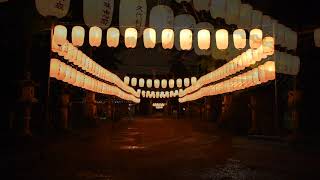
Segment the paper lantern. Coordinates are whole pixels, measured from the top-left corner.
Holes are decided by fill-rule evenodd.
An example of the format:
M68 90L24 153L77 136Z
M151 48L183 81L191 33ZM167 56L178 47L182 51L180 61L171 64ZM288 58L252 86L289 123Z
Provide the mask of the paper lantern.
M262 66L264 66L265 74L266 72L265 76L266 75L265 77L267 81L274 80L275 78L275 65L274 61L268 61Z
M139 81L139 87L144 87L145 81L143 78L140 78Z
M135 48L137 43L137 37L138 33L136 29L132 28L129 28L125 30L125 44L127 48Z
M165 89L166 87L167 89L167 80L166 79L162 79L161 82L161 87Z
M174 91L170 91L169 96L170 98L174 97Z
M156 6L155 6L151 9L149 19L149 26L154 29L156 30L156 36L157 34L156 41L157 43L161 42L161 40L163 36L162 34L164 29L172 29L173 27L174 18L174 14L172 10L169 6L162 5L158 5ZM168 38L168 39L173 40L173 35L169 37ZM171 35L171 33L167 34L164 35ZM174 41L171 42L174 43ZM170 50L172 48L171 46ZM172 41L167 41L170 42Z
M60 62L58 75L57 75L56 79L61 80L63 80L66 76L66 71L67 65L61 62Z
M259 29L252 29L250 32L250 47L254 49L256 49L260 47L262 43L262 31Z
M160 96L160 92L158 90L156 93L156 98L159 98Z
M318 28L314 30L314 42L316 47L320 47L320 28Z
M58 25L54 27L54 31L53 38L54 40L57 45L61 45L65 44L65 43L67 40L67 28L65 26L61 25Z
M197 38L198 42L198 45L199 49L204 50L208 50L210 47L211 42L211 38L210 31L205 29L203 29L199 31L197 35L198 39Z
M137 32L137 37L141 37L143 33L143 31L145 27L147 12L147 5L146 0L122 0L120 1L119 14L119 21L120 31L123 36L125 36L125 34L126 28L130 27L131 28L135 28Z
M85 75L83 73L79 72L77 72L76 83L74 85L78 87L83 87L84 85Z
M114 4L114 0L83 0L83 18L86 25L90 27L95 26L97 26L103 29L107 29L110 25L112 21L113 16Z
M156 32L155 30L151 28L148 28L144 30L143 36L143 40L145 48L154 48L156 43Z
M145 97L146 93L143 89L141 92L142 97Z
M43 16L54 16L58 18L62 18L67 15L70 5L70 0L62 0L64 1L58 0L35 0L36 7L39 13Z
M263 38L263 53L266 55L273 55L274 51L274 38L272 37L268 37L270 36Z
M227 0L226 7L226 17L225 19L227 24L237 24L239 23L240 11L241 0Z
M177 87L180 88L182 87L182 78L181 80L180 78L176 80Z
M175 83L174 79L170 79L169 82L169 88L174 88L174 81Z
M190 79L188 78L184 78L184 85L185 87L189 87L190 85Z
M233 36L234 47L237 49L242 49L246 47L246 34L245 30L241 29L238 29L234 31Z
M129 85L130 81L130 78L127 76L125 76L124 79L124 83L127 85Z
M260 28L262 24L262 17L263 15L261 11L255 10L250 11L252 12L251 17L251 28Z
M196 77L192 77L191 80L191 84L194 85L196 84L197 80L197 78Z
M147 82L146 83L148 88L151 88L152 86L152 80L151 79L147 79Z
M214 18L223 18L223 20L226 16L226 0L211 0L210 9L211 17Z
M57 59L51 59L50 64L50 77L55 78L57 78L59 73L60 67L60 61Z
M165 93L165 97L168 98L170 97L170 95L169 91L166 91Z
M101 44L102 32L101 28L100 28L96 26L92 27L91 27L89 31L89 44L93 47L99 47Z
M137 84L137 78L131 78L131 86L135 87Z
M174 44L174 31L171 29L164 29L162 32L162 37L161 35L162 43L162 47L165 49L172 49Z
M176 16L174 20L174 30L175 36L174 34L175 40L175 45L176 49L180 51L181 49L180 44L181 46L180 37L180 31L184 29L193 30L194 27L196 23L196 21L193 16L192 16L188 14L182 14L177 16ZM185 31L187 35L190 35L190 31ZM189 42L190 38L186 40L189 41L185 44L189 44ZM191 48L192 50L192 47Z
M250 29L251 27L251 20L252 10L252 6L251 6L247 4L241 4L240 7L240 12L239 23L239 27L247 29Z
M198 11L203 11L201 10L208 11L210 10L210 0L193 0L193 4L194 8Z
M85 32L84 28L80 26L74 26L72 29L72 44L75 46L82 46L84 42Z
M182 50L191 50L192 46L192 31L188 29L184 29L180 31L180 46Z
M107 32L107 46L110 47L118 47L119 44L120 32L117 28L112 27L108 29Z
M160 86L160 80L159 79L155 79L154 82L154 86L155 88L159 88Z
M273 22L270 16L264 15L263 14L262 21L262 30L264 34L265 35L269 36L273 36L274 33L273 28L274 30L273 23Z
M224 50L228 48L228 31L224 29L219 29L221 30L217 30L216 33L216 45L219 50Z
M196 54L200 56L201 55L211 55L214 45L214 36L210 34L211 31L212 33L214 29L213 25L207 22L201 22L197 24L196 23L194 30L194 35L193 46ZM200 42L203 43L201 44L210 48L205 49L206 47L203 49L200 48L199 45ZM202 38L200 39L197 37L201 34L205 35L200 37ZM206 33L199 33L201 30L205 30L205 32ZM209 38L206 37L204 36L209 36ZM206 38L208 39L206 40L205 40ZM208 33L209 31L209 35Z

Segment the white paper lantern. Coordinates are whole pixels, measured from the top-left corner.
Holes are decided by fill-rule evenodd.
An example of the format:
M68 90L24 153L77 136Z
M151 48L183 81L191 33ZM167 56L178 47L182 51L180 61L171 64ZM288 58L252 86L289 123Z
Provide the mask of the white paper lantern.
M180 78L176 80L176 84L178 88L181 88L182 86L182 78L181 80Z
M110 47L118 47L119 44L120 32L117 28L112 27L108 29L107 32L107 46Z
M125 76L124 79L124 83L127 85L129 85L130 79L128 76Z
M90 27L95 26L97 26L103 29L107 29L111 24L113 16L114 4L114 0L83 0L83 18L86 25Z
M191 50L192 48L192 31L188 29L184 29L180 31L180 46L182 50Z
M191 84L194 85L196 84L197 80L197 78L196 77L192 77L191 80Z
M175 40L175 45L176 49L180 51L181 50L180 43L180 31L184 29L187 29L192 31L196 23L196 21L193 16L192 16L188 14L182 14L177 16L176 16L174 20L174 30L175 36L174 34Z
M145 81L143 78L140 78L139 81L139 87L144 87Z
M160 80L159 79L155 79L154 82L154 86L155 88L159 88L160 86Z
M137 84L137 78L132 78L131 81L131 86L135 87Z
M203 11L201 10L208 11L210 10L210 1L212 0L193 0L193 4L194 8L198 11Z
M314 30L314 39L315 45L316 47L320 47L320 28L318 28Z
M219 29L221 30L217 30L216 33L216 45L219 50L224 50L228 48L228 43L229 39L228 41L229 34L228 36L228 31L224 29Z
M263 15L261 11L256 10L252 10L251 19L251 28L261 28L262 22L262 17Z
M127 28L125 31L125 44L127 48L135 48L137 43L137 37L138 33L136 29L132 28Z
M148 88L151 88L152 86L152 80L151 79L147 79L147 82L146 83Z
M169 88L174 88L175 81L173 80L175 79L170 79L169 82Z
M227 0L226 7L226 19L225 19L227 24L238 24L239 22L240 14L240 10L241 0Z
M171 98L174 97L174 91L170 91L169 97Z
M167 89L167 80L166 79L162 79L161 82L161 87L165 89L166 87Z
M169 6L162 5L158 5L156 6L155 6L151 9L150 14L149 24L150 28L152 28L156 30L156 35L157 35L156 39L157 43L161 42L162 34L163 30L166 29L172 29L173 27L174 18L174 14L172 10Z
M251 6L247 4L241 4L240 7L240 12L239 23L239 27L247 29L251 28L251 22L252 10L252 6Z
M155 30L151 28L148 28L144 30L143 36L143 40L145 48L154 48L156 44L156 32Z
M56 44L58 45L62 45L66 43L67 39L67 28L65 26L61 25L58 25L54 27L54 29L53 38Z
M94 26L95 27L91 27L89 31L89 44L93 47L99 47L101 44L102 32L101 28Z
M274 38L269 36L264 38L263 39L263 53L267 55L273 55L274 51Z
M162 43L162 47L165 49L172 49L174 44L174 31L171 29L164 29L162 32L162 37L161 35Z
M84 42L85 32L84 28L80 26L74 26L72 29L72 44L75 46L82 46Z
M147 11L147 5L146 0L120 0L119 15L119 19L120 31L123 36L125 36L125 34L126 28L130 28L128 27L135 28L137 31L137 37L141 37L143 33L145 26Z
M190 79L188 78L184 78L184 85L185 87L189 87L190 85Z
M254 49L256 49L260 47L262 43L262 37L263 35L261 30L259 29L252 29L250 32L250 47Z
M208 50L210 48L211 42L211 38L210 31L205 29L203 29L199 31L198 32L197 36L198 44L199 49L204 50Z
M234 31L233 36L234 47L237 49L242 49L246 47L246 32L242 29L238 29Z
M196 54L200 56L201 55L211 55L211 53L212 53L215 41L214 40L214 34L213 36L210 32L213 32L214 30L214 29L213 25L207 22L201 22L195 25L194 35L193 46ZM204 39L206 38L205 36L203 40L198 39L198 35L200 30L208 30L209 34L205 33L208 35L206 36L210 35L209 41L210 41L209 48L205 50L200 49L199 46L199 40L205 43L209 43L209 42Z
M154 94L156 94L156 98L159 98L160 96L160 92L158 91Z
M142 90L141 93L142 97L145 97L146 93L145 90Z
M211 0L210 9L211 17L214 18L223 18L223 20L226 16L226 0Z
M62 0L64 1L58 0L35 0L36 7L39 13L43 16L54 16L58 18L62 18L67 15L70 5L70 0Z

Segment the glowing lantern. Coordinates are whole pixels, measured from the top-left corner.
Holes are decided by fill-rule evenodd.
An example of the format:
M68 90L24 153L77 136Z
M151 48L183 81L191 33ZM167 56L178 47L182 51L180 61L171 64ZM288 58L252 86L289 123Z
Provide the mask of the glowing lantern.
M61 80L63 80L66 76L66 68L67 68L66 64L65 64L61 62L60 61L59 72L56 78L56 79Z
M145 97L146 93L143 89L141 92L142 97Z
M85 78L83 73L79 72L77 72L76 81L76 83L74 85L78 87L83 87L84 85L84 78Z
M160 80L159 79L155 79L154 82L154 86L155 88L159 88L160 86Z
M112 21L114 6L114 0L84 0L83 3L83 18L86 25L90 27L93 26L97 26L103 29L105 29L109 27Z
M226 14L226 0L211 0L210 9L210 11L212 18L216 18L220 17L221 18L225 18Z
M132 78L131 81L131 86L135 87L137 84L137 78Z
M263 40L263 53L267 55L273 55L274 51L274 38L272 37L265 37Z
M203 11L201 10L208 11L210 10L210 0L193 0L193 4L195 9L198 11Z
M143 36L143 40L145 48L154 48L156 43L156 32L155 30L151 28L148 28L144 30Z
M67 40L67 28L65 26L61 25L58 25L54 27L54 31L53 38L56 44L59 45L63 45Z
M174 88L174 81L175 83L174 79L170 79L169 82L169 88Z
M162 37L161 35L162 43L162 47L165 49L172 49L174 44L174 31L171 29L164 29L162 32Z
M251 19L252 17L251 22L251 27L254 28L260 28L262 24L262 17L263 15L261 11L256 10L252 10Z
M197 37L198 41L198 45L199 49L204 50L208 50L210 47L211 42L210 35L210 31L205 29L203 29L199 31L197 35L198 39Z
M174 95L174 91L170 91L169 96L171 99Z
M166 79L162 79L161 82L161 87L165 89L166 87L167 89L167 80Z
M85 31L83 27L79 26L74 26L72 29L72 44L75 46L82 46L84 42Z
M57 59L51 59L50 64L50 77L57 78L59 73L60 67L60 61Z
M158 90L156 93L156 98L159 98L160 96L160 92Z
M188 78L184 78L184 86L186 87L190 86L190 79Z
M76 79L78 71L76 69L72 68L71 70L71 74L69 83L73 85L76 83Z
M246 32L242 29L238 29L234 31L233 35L234 47L237 49L241 49L245 48L246 44Z
M197 55L211 55L214 45L214 36L211 35L210 32L213 32L214 28L213 25L207 22L201 22L197 24L196 23L194 30L194 35L193 46ZM198 34L201 30L208 31L208 32L204 33L205 36L209 36L209 38L207 38L201 35L202 34L203 33ZM200 49L199 44L200 43L202 43L200 44L208 47L209 45L209 48L205 49ZM201 39L198 38L199 34L200 35L202 36L200 37ZM208 33L209 31L209 34Z
M181 80L180 78L176 80L177 87L180 88L182 87L182 78Z
M219 29L221 30L216 31L216 45L218 49L223 50L227 49L228 47L228 31L224 29Z
M241 0L227 0L226 7L226 17L225 19L228 24L238 24L239 21L240 11Z
M39 13L43 16L54 16L60 18L62 18L67 15L70 5L70 0L62 0L64 1L56 0L35 0L36 7Z
M148 79L146 83L148 88L151 88L152 86L152 80L150 79Z
M165 93L165 97L168 98L169 98L170 94L169 91L166 91Z
M192 77L191 80L191 84L194 85L196 84L197 80L197 78L196 77Z
M145 81L143 78L140 78L139 81L139 87L144 87Z
M264 66L265 74L266 72L265 76L266 75L265 77L267 81L274 80L275 78L275 65L274 61L270 61L266 62L263 66Z
M132 28L127 28L125 31L125 44L127 48L135 48L137 43L137 37L138 33L136 29Z
M180 31L184 29L188 30L192 30L193 30L194 27L196 23L196 21L193 16L192 16L188 14L183 14L176 16L174 20L174 28L175 36L174 34L175 40L175 45L176 49L180 51L181 49L180 44L181 46L180 35L181 35ZM188 41L183 45L188 45L190 40L190 36L189 39L185 40ZM185 33L187 36L190 35L190 31L185 31ZM191 35L192 34L192 31L191 31ZM192 44L191 47L192 49Z
M248 29L251 27L251 20L252 10L252 6L251 6L247 4L241 4L240 7L240 12L239 23L239 27L243 28Z
M108 29L107 32L107 46L110 47L117 47L119 45L120 31L116 28L112 27Z
M191 50L192 46L192 31L188 29L184 29L180 31L180 46L182 50Z
M150 98L150 91L148 91L150 90L146 91L146 98Z
M128 76L125 76L124 79L124 83L127 85L129 85L130 79Z
M173 27L174 18L174 14L172 10L169 6L161 5L157 5L152 8L150 12L149 26L154 29L156 30L156 35L157 35L156 39L157 43L161 42L161 38L164 36L162 34L164 29L172 29ZM173 38L173 36L170 36L170 41L172 38L172 42L174 43ZM170 34L167 35L171 35L171 32ZM172 48L171 46L170 50Z
M101 28L100 28L96 26L92 27L91 27L89 31L89 44L93 47L99 47L101 44L102 32Z
M262 43L262 31L259 29L252 29L250 32L250 47L254 49L256 49L260 47Z
M314 30L314 39L315 45L316 47L320 47L320 28L318 28Z

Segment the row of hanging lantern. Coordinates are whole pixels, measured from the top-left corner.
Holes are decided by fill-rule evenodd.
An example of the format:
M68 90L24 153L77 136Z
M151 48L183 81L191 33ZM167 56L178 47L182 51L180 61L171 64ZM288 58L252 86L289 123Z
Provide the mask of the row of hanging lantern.
M298 56L294 56L290 54L288 54L284 52L275 51L275 55L274 58L276 65L276 72L278 73L290 75L296 75L299 73L300 69L300 59Z
M71 43L70 43L66 40L62 40L56 36L54 34L52 44L52 51L57 53L69 62L77 66L83 70L99 78L114 84L120 88L131 94L132 94L137 97L137 94L133 88L127 85L116 75L101 66L77 48Z
M115 86L107 84L101 81L91 77L66 64L57 59L51 59L50 64L50 77L51 77L69 84L80 88L92 91L98 93L117 96L118 97L122 99L138 103L140 102L140 99L134 96L123 91L119 88Z
M196 77L186 78L180 79L182 78L175 79L177 80L172 79L166 80L168 79L160 79L162 80L156 79L148 79L138 78L140 79L133 77L131 78L127 76L124 77L124 82L126 85L130 85L134 87L138 86L138 87L142 88L146 86L148 88L153 88L151 87L158 88L162 87L160 88L166 89L167 87L171 88L171 89L176 87L178 88L185 87L189 87L191 82L191 86L192 85L196 84L197 80L197 78Z
M263 59L267 58L267 56L270 56L274 54L274 39L271 37L265 37L262 42L258 48L254 49L249 49L222 66L216 70L209 73L203 76L193 85L185 89L186 93L188 94L193 92L210 83L212 83L218 81L236 73L250 66L255 64Z
M206 96L212 96L221 94L228 93L244 89L251 87L274 80L276 75L275 69L275 65L274 61L268 61L262 65L258 66L258 67L244 73L227 80L224 81L217 84L211 85L204 87L193 93L179 98L179 102L182 103L199 99Z
M152 106L157 109L162 109L168 104L164 103L153 103Z
M196 50L197 49L202 50L207 50L211 48L213 39L212 37L213 29L203 27L203 29L198 29L196 33L197 33L196 38L193 38L193 34L192 29L183 29L179 30L180 47L183 50L191 50L193 46L197 46ZM215 32L215 40L217 49L224 50L228 48L229 44L229 34L227 30L223 29L220 29ZM242 49L246 47L247 42L246 33L244 29L238 29L233 32L233 41L235 49ZM145 48L154 48L156 44L157 40L156 30L151 28L146 28L143 33L143 40ZM90 28L89 33L89 44L94 47L98 47L101 45L102 37L102 29L95 26ZM169 49L173 48L174 43L175 39L175 32L171 29L164 29L162 32L162 45L164 49ZM72 27L72 44L75 46L82 46L84 42L85 31L83 27L79 26ZM120 31L116 28L112 27L107 30L107 36L106 41L108 47L116 47L119 45ZM125 44L127 48L135 48L137 43L138 33L135 28L127 28L125 31ZM249 44L251 48L256 48L260 46L262 42L263 37L263 33L261 29L253 29L250 31ZM54 29L54 36L58 45L62 45L67 39L67 28L62 25L57 25ZM193 39L197 40L197 43L193 44Z
M242 4L240 0L193 0L193 5L196 11L210 11L212 18L223 18L227 24L234 24L241 28L248 30L254 28L261 28L266 35L275 37L276 42L275 43L290 50L295 50L297 47L297 33L280 23L278 21L267 15L264 15L260 10L254 10L252 6L248 4ZM179 3L183 1L190 2L190 0L175 0Z
M160 98L173 98L183 95L184 91L183 89L167 91L154 91L144 90L138 89L137 92L139 93L140 97L147 98L159 99Z

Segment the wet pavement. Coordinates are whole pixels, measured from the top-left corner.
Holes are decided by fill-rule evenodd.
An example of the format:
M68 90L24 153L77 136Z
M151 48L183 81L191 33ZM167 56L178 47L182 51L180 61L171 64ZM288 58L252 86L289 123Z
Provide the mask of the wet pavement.
M228 132L216 127L214 123L197 120L177 119L160 116L136 118L132 121L125 120L115 123L103 123L97 128L74 130L69 133L46 139L34 139L24 143L18 143L14 146L2 150L1 154L3 155L1 165L2 172L10 179L49 179L70 180L74 179L137 180L147 179L152 180L163 179L194 180L246 180L257 179L262 180L293 179L320 179L318 166L319 156L317 151L296 150L286 144L271 141L251 140L245 137L234 137Z

